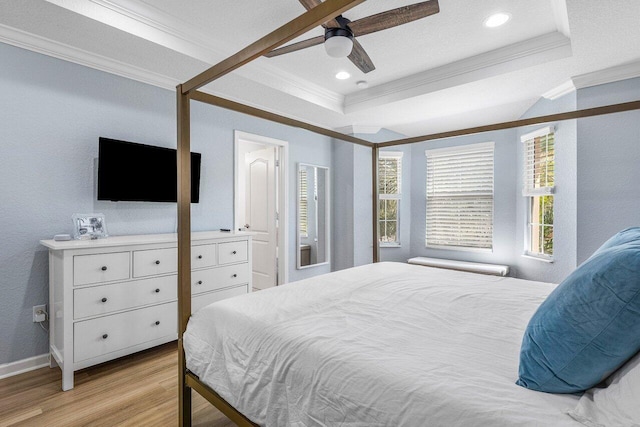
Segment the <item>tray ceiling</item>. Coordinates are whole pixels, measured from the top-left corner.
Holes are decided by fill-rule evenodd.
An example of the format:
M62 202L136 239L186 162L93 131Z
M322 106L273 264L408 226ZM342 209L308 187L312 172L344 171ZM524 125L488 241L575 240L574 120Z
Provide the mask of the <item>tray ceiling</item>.
M321 45L273 58L261 58L204 88L208 92L321 126L336 129L351 126L378 128L382 127L411 136L519 118L542 94L571 90L569 82L599 70L624 67L624 76L640 75L640 25L640 3L636 0L605 2L598 0L490 0L471 2L464 0L440 0L440 13L421 20L357 38L376 65L376 70L365 75L346 59L329 58ZM232 54L305 11L297 0L273 0L266 2L251 0L190 0L6 0L0 3L0 40L170 89ZM396 0L369 0L344 14L351 20L417 2ZM508 12L512 19L501 28L486 28L482 22L494 12ZM293 42L324 34L319 27ZM352 77L342 81L334 78L338 71L348 71ZM365 88L355 85L359 80L368 82Z

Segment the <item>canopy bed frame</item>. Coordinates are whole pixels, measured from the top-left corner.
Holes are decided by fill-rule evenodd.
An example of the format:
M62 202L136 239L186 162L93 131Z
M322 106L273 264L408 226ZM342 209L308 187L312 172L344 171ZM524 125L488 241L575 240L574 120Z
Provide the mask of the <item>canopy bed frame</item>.
M191 426L191 389L195 390L238 425L253 426L252 422L228 403L187 369L183 343L183 337L191 312L191 264L190 135L190 101L194 100L290 126L301 128L326 136L371 148L372 174L372 230L373 242L378 241L378 208L377 167L380 148L413 143L563 120L575 119L640 109L640 101L636 101L506 122L379 143L375 143L248 106L199 91L198 89L267 53L361 3L366 0L327 0L316 6L240 51L177 87L178 213L178 288L179 374L179 426ZM380 246L373 244L372 260L375 264L380 260Z

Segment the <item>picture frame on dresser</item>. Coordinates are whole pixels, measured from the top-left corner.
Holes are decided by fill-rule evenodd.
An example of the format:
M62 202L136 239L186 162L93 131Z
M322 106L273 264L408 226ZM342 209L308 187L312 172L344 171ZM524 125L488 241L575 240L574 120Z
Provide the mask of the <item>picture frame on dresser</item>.
M74 214L72 217L74 228L74 238L78 240L89 239L96 239L108 237L105 215L101 213L91 213L89 214Z
M66 391L74 388L74 373L79 370L175 340L178 331L177 284L177 234L155 234L131 236L112 236L107 239L62 241L48 240L39 241L49 249L50 367L59 366L62 371L62 389ZM252 232L211 232L193 232L191 254L192 312L220 300L252 292L252 257L251 250Z

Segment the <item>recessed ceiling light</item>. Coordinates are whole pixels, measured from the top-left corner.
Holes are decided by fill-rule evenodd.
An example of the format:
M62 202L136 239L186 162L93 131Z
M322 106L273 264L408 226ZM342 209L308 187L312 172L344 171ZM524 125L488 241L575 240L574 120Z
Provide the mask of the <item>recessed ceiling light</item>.
M504 24L510 20L511 16L507 13L497 13L490 16L484 21L484 25L489 28L493 28L498 27Z
M336 79L343 80L349 79L351 76L348 72L344 71L339 71L335 76Z

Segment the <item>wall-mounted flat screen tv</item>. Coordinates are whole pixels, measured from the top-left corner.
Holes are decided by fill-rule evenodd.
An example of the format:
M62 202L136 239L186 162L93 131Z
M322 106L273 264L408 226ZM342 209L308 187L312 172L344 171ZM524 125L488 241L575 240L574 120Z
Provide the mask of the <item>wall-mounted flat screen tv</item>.
M173 149L123 141L100 137L99 142L98 177L97 200L122 201L177 202L177 151ZM191 203L199 203L200 176L201 154L191 152Z

